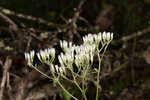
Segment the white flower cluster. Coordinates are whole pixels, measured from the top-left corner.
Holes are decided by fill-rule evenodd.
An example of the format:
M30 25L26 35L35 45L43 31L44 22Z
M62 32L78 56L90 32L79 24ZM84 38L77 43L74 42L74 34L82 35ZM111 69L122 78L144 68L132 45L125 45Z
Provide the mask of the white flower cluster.
M79 46L72 45L72 42L68 42L64 40L62 41L60 41L60 45L64 52L65 53L60 53L60 55L58 55L58 59L60 64L60 67L57 66L59 65L53 65L52 62L54 61L55 57L55 50L54 48L50 48L43 50L42 50L38 53L37 54L38 59L42 62L47 64L50 65L50 69L52 73L56 73L61 74L66 72L65 69L66 68L73 70L73 64L75 64L80 70L83 67L92 65L93 61L93 58L97 48L101 41L102 44L109 43L113 38L113 33L107 32L108 33L104 32L103 33L99 33L96 35L97 34L91 35L93 34L88 34L87 36L83 37L83 44ZM29 66L31 66L32 65L35 52L33 51L29 52L31 53L25 53L25 57L27 61Z
M72 45L72 42L68 42L64 40L62 41L60 41L60 45L64 52L65 53L60 53L62 54L58 55L58 58L59 62L62 67L67 67L72 69L72 66L74 62L74 55L75 45Z
M64 66L72 67L72 65L74 61L74 54L72 53L73 54L67 53L63 54L62 52L58 57L59 63L60 61L61 66L66 67Z
M52 62L54 61L55 57L55 49L53 48L47 48L49 49L41 50L37 53L36 54L38 58L41 62L49 65L50 67L51 72L54 73L58 73L62 74L65 73L65 67L60 67L57 65L53 65ZM25 58L27 61L28 66L33 66L33 62L35 54L35 51L31 51L30 53L25 53Z
M72 71L73 69L72 70L73 66L72 68L74 62L78 68L81 67L86 66L84 65L88 65L93 62L93 58L96 46L93 44L94 45L85 44L78 46L73 45L75 46L70 45L68 46L65 44L71 44L71 42L67 43L65 40L64 42L60 41L60 44L65 53L64 54L62 53L58 56L59 62L61 66L66 67L70 67Z
M88 34L88 35L83 37L83 40L84 44L91 44L89 45L94 44L99 45L100 41L102 43L106 43L110 42L113 38L113 33L107 32L100 33L102 32L98 33L96 36L96 34L92 35L93 34Z
M55 49L53 48L49 48L44 50L39 50L41 51L37 53L37 56L40 61L44 63L48 64L52 63L55 58ZM27 64L30 66L34 65L33 64L34 57L35 55L35 51L31 51L30 53L25 53L25 59L27 60Z
M93 63L93 59L96 47L96 45L94 44L90 45L88 44L84 44L80 46L77 46L75 49L76 54L75 57L75 63L78 68L85 66L89 66L88 65Z

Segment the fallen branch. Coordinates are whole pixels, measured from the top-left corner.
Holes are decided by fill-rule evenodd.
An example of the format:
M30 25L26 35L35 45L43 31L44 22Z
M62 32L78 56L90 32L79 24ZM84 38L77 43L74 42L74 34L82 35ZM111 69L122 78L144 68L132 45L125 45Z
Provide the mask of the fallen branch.
M53 25L55 27L59 25L51 22L49 22L41 18L36 17L28 15L22 14L23 13L18 13L8 9L6 9L2 7L0 7L0 12L3 12L4 14L11 15L21 18L33 21L35 21L41 24L45 24L52 27Z
M69 38L71 42L73 39L73 34L75 34L79 39L80 37L80 36L77 32L77 28L78 28L76 23L79 18L80 18L80 14L82 10L83 9L81 9L84 4L87 0L81 0L77 8L74 8L75 13L74 14L74 15L71 20L71 24L70 22L71 26L68 32Z
M141 31L140 31L133 33L130 35L122 37L120 40L114 41L112 42L113 44L124 41L128 41L136 37L142 36L143 35L149 32L150 32L150 27L149 27L147 28L146 28Z
M0 11L0 17L4 19L5 21L9 23L10 27L9 25L9 28L11 32L12 30L16 32L17 30L18 32L18 28L16 24L8 17L2 13Z
M12 63L12 60L7 57L5 63L3 67L3 75L0 88L0 100L3 100L3 95L5 87L6 84L10 89L9 83L8 80L9 82L9 69Z

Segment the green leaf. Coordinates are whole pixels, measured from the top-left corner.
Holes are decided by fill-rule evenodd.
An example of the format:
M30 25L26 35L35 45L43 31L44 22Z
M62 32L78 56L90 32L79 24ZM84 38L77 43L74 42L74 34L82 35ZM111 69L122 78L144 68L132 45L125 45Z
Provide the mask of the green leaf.
M62 91L62 95L64 98L64 100L71 100L71 97L64 91Z

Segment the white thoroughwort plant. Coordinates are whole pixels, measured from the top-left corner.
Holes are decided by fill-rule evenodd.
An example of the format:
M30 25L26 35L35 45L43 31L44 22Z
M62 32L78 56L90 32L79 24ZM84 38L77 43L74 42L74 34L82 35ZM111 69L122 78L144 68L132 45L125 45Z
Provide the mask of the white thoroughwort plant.
M61 79L64 79L70 81L74 84L75 84L78 89L79 89L83 96L84 100L87 100L86 93L88 85L87 82L89 75L95 74L95 72L97 76L96 85L96 95L95 100L98 100L99 96L100 78L100 76L101 62L105 52L110 42L112 41L113 37L113 33L107 32L105 32L101 33L101 32L97 34L89 34L83 37L83 44L77 46L72 44L72 42L68 42L64 40L62 41L60 41L60 45L63 51L58 57L59 65L54 65L53 62L55 58L55 49L53 48L49 48L41 51L37 53L36 54L38 58L41 62L46 64L49 66L51 74L51 76L48 75L41 71L35 66L33 64L35 53L34 51L28 52L30 53L25 53L25 58L27 61L28 66L32 67L33 68L42 74L46 77L50 79L52 79L71 97L76 100L80 100L77 97L73 96L73 94L66 89L61 82L60 78ZM99 64L97 67L93 68L92 68L94 57L95 56L99 57L98 58ZM71 72L72 79L69 79L67 76L67 71ZM79 83L78 79L82 80ZM101 45L100 49L99 46L99 45Z

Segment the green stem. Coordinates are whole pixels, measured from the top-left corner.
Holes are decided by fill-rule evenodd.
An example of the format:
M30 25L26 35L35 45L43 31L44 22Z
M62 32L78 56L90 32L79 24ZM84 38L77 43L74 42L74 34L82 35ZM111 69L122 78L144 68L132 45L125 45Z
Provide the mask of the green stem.
M100 78L99 80L100 76L100 73L101 61L99 53L98 54L99 64L97 76L97 82L96 95L96 100L98 100L98 96L99 96L98 94L99 90L98 92L99 86Z
M73 76L73 81L77 87L80 90L85 100L87 100L87 98L86 98L85 89L80 87L79 84L77 83L76 78L79 75L73 72L73 70L71 70L72 76ZM84 82L82 81L82 85L84 85ZM84 75L85 76L85 75ZM82 87L83 87L83 86Z
M57 78L56 80L55 80L62 89L71 97L75 100L79 100L77 98L72 95L72 94L68 92L60 82Z
M43 75L47 78L50 79L54 79L52 78L41 71L37 68L35 66L31 65L30 67L34 69L39 72L39 73Z
M101 58L99 52L99 49L97 53L99 62L98 70L97 75L97 81L96 94L96 99L94 100L98 100L99 94L98 95L99 90L100 78L100 74L101 66L101 62L105 52L108 46L108 44L111 42L107 43L104 49L104 53L103 51L102 56ZM101 47L103 48L105 44ZM97 49L98 49L98 48L97 47Z
M82 90L83 88L82 92L84 99L87 100L85 87L84 84L84 80L83 78L82 85Z
M88 66L87 65L87 69L86 67L83 71L82 84L82 93L85 100L87 100L85 87L84 84L85 86L85 79L87 72L88 68L87 70Z
M85 100L87 100L85 93L85 90L84 92L76 81L75 79L74 82L75 84L81 92Z

